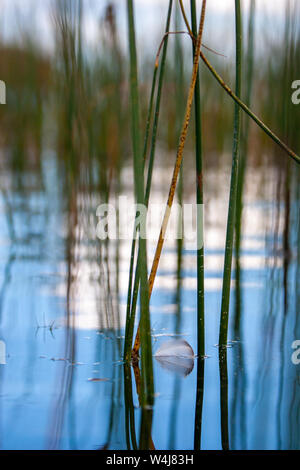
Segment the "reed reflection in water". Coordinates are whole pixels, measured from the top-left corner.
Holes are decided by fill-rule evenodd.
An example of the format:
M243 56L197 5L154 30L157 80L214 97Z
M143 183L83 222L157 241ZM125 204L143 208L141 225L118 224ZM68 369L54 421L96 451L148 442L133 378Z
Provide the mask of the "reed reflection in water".
M95 49L87 47L84 29L87 1L56 0L52 6L53 52L47 55L24 29L21 42L0 40L1 55L0 78L9 83L6 108L0 108L0 339L6 346L5 364L0 364L0 448L5 449L155 449L299 449L300 368L291 362L293 340L300 338L299 311L299 283L300 275L299 168L261 134L244 118L241 146L243 156L239 181L228 343L219 356L218 339L230 168L230 150L232 131L232 103L224 98L201 68L201 89L205 223L204 240L205 342L202 355L199 346L197 252L188 250L183 240L165 241L150 304L152 353L146 359L154 366L154 406L144 406L144 370L123 361L131 240L99 240L96 236L96 209L100 203L115 203L121 194L134 201L129 120L127 58L124 50L117 2L109 2L102 13ZM299 30L296 18L300 7L288 1L281 40L266 42L262 57L255 46L262 18L253 7L244 17L247 26L244 99L298 152L299 109L290 103L290 82L299 75ZM156 153L149 203L165 203L174 163L174 155L181 128L192 61L192 43L177 35L168 41L161 99L156 94L156 115L161 101L160 118L156 121L158 138L150 146ZM177 189L177 202L195 203L194 141L189 137ZM141 128L145 128L150 89L152 56L140 58ZM168 360L158 352L175 340L182 345L186 341L197 354ZM232 60L213 54L212 59L228 82L233 83ZM178 30L185 27L177 4L171 26ZM147 247L148 267L152 262L156 244L150 240ZM164 21L172 1L163 3ZM160 27L158 44L169 21ZM209 19L205 41L210 44Z
M129 242L120 243L118 264L115 257L115 247L111 241L99 251L98 241L91 235L90 216L97 194L80 194L73 203L71 215L68 208L69 196L59 191L57 184L60 178L55 156L49 153L43 171L47 169L48 184L41 188L39 172L23 173L23 190L14 190L9 184L12 175L9 169L2 177L3 191L1 199L1 339L5 341L7 349L7 364L1 367L1 448L136 448L140 423L139 400L136 378L129 366L122 366L122 337L124 330ZM284 272L284 253L277 247L284 235L285 215L284 195L275 183L277 171L265 180L262 170L250 167L251 178L245 193L243 243L240 253L242 303L239 330L235 328L234 315L230 327L228 355L228 422L230 448L297 448L299 436L299 379L297 367L291 362L291 343L299 333L297 284L299 277L299 212L298 185L291 192L291 234L287 285L281 283ZM201 441L201 448L220 448L221 438L219 409L218 351L216 346L218 334L218 310L222 271L222 236L225 218L215 227L214 212L223 213L225 188L215 183L224 178L225 169L207 170L207 192L211 196L206 211L206 271L205 286L207 294L206 359L198 361L187 378L163 368L154 360L156 396L153 418L152 441L156 448L193 448L197 369L205 361L204 396ZM154 353L166 340L176 337L186 339L196 350L195 319L195 254L171 244L163 257L152 302ZM155 197L159 198L169 173L167 169L155 175L156 186ZM81 203L90 210L79 210ZM148 252L149 259L153 253L153 245ZM289 298L287 311L284 298Z

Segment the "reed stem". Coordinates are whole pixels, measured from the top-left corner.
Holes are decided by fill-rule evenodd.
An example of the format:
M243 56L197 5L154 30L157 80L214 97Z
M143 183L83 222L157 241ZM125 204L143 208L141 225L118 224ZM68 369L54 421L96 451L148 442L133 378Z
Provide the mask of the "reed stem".
M196 189L197 211L197 350L198 360L196 408L195 417L195 428L194 449L200 449L201 443L201 430L202 418L203 394L204 362L202 358L205 353L205 319L204 314L205 310L204 305L204 257L203 234L203 213L202 209L203 203L203 169L201 113L200 76L198 71L195 88L194 100L195 110L195 130L196 152ZM191 14L191 23L193 36L197 35L197 25L196 0L190 0ZM195 44L193 41L193 51L195 55ZM199 240L201 244L199 247Z
M230 291L231 278L232 260L236 208L238 177L239 156L240 146L241 122L241 109L236 102L234 116L234 130L233 143L232 164L231 181L228 214L224 265L222 299L219 339L219 347L226 346L227 342L229 313ZM239 98L241 94L242 66L242 30L241 13L240 0L235 0L236 34L236 94Z
M144 204L144 179L143 175L144 165L140 143L139 110L138 81L136 47L133 0L127 0L128 27L130 58L130 89L131 111L131 126L133 150L135 190L136 200L138 204ZM146 238L139 236L139 249L141 281L140 300L140 306L142 330L142 356L141 361L142 365L143 401L143 405L152 404L154 392L153 379L152 350L150 325L149 302L149 292L147 274L147 263Z
M134 282L134 287L132 292L134 267L136 244L136 239L137 229L136 224L134 227L132 241L130 261L129 277L127 297L126 324L125 331L124 356L125 360L130 360L134 326L135 316L135 311L137 299L138 291L138 286L136 286L136 282ZM143 157L144 167L145 163L147 154L150 127L152 115L154 97L157 78L157 72L158 68L155 63L155 65L152 82L148 112L145 134L144 143ZM134 314L132 317L132 300L135 304L134 310ZM137 267L138 265L138 259L137 261ZM147 186L148 188L148 181Z
M197 210L197 239L199 246L197 246L197 310L198 332L198 356L202 356L205 354L204 333L204 257L203 234L203 214L202 210ZM196 152L196 185L197 193L196 198L198 207L203 205L203 167L202 144L201 110L200 81L200 75L198 70L195 88L195 96L194 100L195 108L195 130ZM197 28L196 23L197 19L196 12L196 4L195 0L191 0L191 17L192 31L195 36L197 33ZM195 55L195 45L193 45L193 50Z
M237 198L235 238L235 278L236 282L235 295L235 309L234 328L237 335L240 335L240 325L242 301L241 294L241 275L240 258L241 242L242 224L243 202L243 192L245 180L249 139L250 120L246 117L242 131L242 150L240 158L240 163L238 173L238 179ZM253 84L254 48L254 37L255 15L255 0L251 0L250 6L248 26L247 55L246 57L247 61L246 73L247 81L247 86L245 96L245 102L248 107L250 106Z
M229 450L228 409L228 381L227 358L227 342L229 314L230 292L232 261L234 238L235 221L236 211L239 163L241 124L241 107L236 102L234 114L234 126L231 179L226 238L224 266L221 313L219 339L219 361L220 383L221 430L222 446L223 450ZM240 0L235 0L236 45L236 83L235 87L237 96L241 97L242 65L242 25Z
M183 156L183 152L186 140L190 119L192 106L198 71L204 24L206 7L206 0L203 0L198 34L196 43L193 69L191 81L189 89L185 114L184 121L181 132L179 144L171 183L165 212L153 262L149 278L149 296L151 297L153 287L158 267L168 223L176 189L177 182ZM140 327L139 325L137 332L132 353L133 357L137 357L141 342L140 335Z
M128 293L126 322L125 345L124 355L126 360L130 360L133 335L137 301L140 279L139 269L140 269L139 253L137 259L135 277L132 291L133 270L134 260L135 241L136 229L134 230L132 245ZM153 167L154 163L160 108L161 99L165 68L168 44L168 40L165 40L163 50L160 70L158 84L153 124L149 162L145 195L145 205L148 206L152 180ZM156 79L158 67L158 63L156 59L149 107L145 138L143 159L145 164L147 151L152 110ZM173 0L169 0L169 4L166 25L166 33L169 31Z

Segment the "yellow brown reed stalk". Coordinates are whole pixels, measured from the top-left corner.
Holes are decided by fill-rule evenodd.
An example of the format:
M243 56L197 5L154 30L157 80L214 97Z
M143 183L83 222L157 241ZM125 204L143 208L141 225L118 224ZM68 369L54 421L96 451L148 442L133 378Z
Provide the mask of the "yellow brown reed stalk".
M178 177L182 161L184 148L186 140L190 119L198 71L202 41L206 8L206 0L203 0L198 35L196 41L193 70L188 95L184 121L181 132L173 174L168 197L167 204L162 224L159 237L153 262L149 278L149 299L151 296L162 250L171 210L177 185ZM140 326L139 324L137 331L131 357L136 361L140 347Z

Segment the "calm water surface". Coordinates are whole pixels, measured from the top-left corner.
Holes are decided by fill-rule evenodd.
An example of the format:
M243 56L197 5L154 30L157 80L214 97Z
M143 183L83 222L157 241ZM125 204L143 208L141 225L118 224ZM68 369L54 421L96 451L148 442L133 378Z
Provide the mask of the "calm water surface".
M81 193L66 195L56 159L50 152L39 174L28 172L22 175L20 186L9 171L2 171L0 206L0 338L6 345L5 364L0 365L0 448L5 449L126 449L124 385L122 355L130 246L130 242L101 244L93 235L96 207L102 201L98 195ZM300 337L299 302L299 196L292 187L287 198L277 169L266 172L253 168L248 172L245 199L242 250L240 254L241 278L237 285L233 272L228 358L228 414L229 446L233 449L300 449L300 366L292 363L292 342ZM206 449L221 449L219 357L217 348L229 175L229 167L207 170L205 211L206 323L206 348L201 448ZM175 337L184 338L196 350L196 252L182 250L181 283L178 279L176 242L165 246L151 302L154 353L162 343ZM156 449L193 449L194 443L197 360L189 367L168 367L154 359L155 398L152 438ZM155 175L153 201L165 201L171 172L164 168ZM133 400L137 438L139 433L140 414L139 403L132 374ZM124 194L131 194L130 170L124 170ZM155 244L150 242L148 256L152 260ZM186 191L186 201L193 197ZM237 309L237 292L241 308Z

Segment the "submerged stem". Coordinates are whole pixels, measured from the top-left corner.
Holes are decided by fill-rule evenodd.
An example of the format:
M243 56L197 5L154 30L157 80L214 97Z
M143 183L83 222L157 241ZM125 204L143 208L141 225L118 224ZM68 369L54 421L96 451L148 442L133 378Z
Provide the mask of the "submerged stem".
M219 360L220 382L221 423L221 430L222 446L223 450L229 450L228 411L228 383L227 360L227 351L226 347L227 343L229 313L231 274L236 212L240 151L241 123L241 107L236 102L234 114L234 129L232 159L232 166L227 226L224 266L223 278L222 299L219 338ZM240 0L235 0L236 47L236 82L235 89L237 98L241 96L242 66L242 25Z

